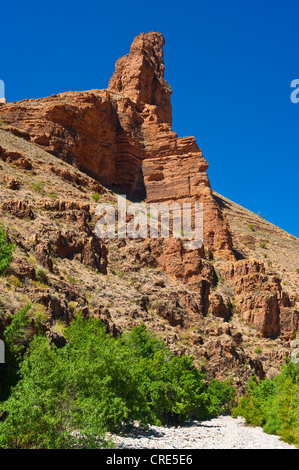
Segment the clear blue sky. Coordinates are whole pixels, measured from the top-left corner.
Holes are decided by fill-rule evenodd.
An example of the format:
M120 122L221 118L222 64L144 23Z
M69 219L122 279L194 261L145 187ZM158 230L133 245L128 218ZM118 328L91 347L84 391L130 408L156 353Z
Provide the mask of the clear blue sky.
M299 41L299 1L265 0L242 1L238 0L132 1L116 0L112 2L67 0L29 1L1 2L1 26L0 79L5 80L7 101L41 97L70 90L84 90L107 87L116 59L127 53L134 36L142 32L160 31L166 38L165 53L166 77L173 90L173 129L181 136L194 135L210 166L208 172L213 189L249 209L266 217L270 221L299 237L298 193L299 121L299 104L293 104L290 99L292 79L299 79L298 45Z

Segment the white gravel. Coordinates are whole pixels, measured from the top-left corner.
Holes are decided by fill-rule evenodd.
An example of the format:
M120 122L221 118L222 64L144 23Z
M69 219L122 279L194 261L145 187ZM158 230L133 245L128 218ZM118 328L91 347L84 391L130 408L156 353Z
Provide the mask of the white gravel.
M279 436L269 435L263 432L262 428L247 426L243 418L239 418L235 419L228 416L221 416L217 418L202 422L194 422L183 427L162 427L152 426L147 430L142 430L136 427L119 435L109 434L117 448L136 449L297 449L294 445L287 444L280 440Z

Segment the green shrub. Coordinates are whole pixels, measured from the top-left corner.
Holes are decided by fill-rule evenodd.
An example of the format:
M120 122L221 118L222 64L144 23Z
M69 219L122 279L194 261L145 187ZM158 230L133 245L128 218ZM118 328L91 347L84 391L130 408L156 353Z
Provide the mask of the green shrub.
M94 433L99 438L98 445L102 444L102 429L97 423L97 403L91 398L84 399L80 394L78 388L78 378L77 374L71 375L72 370L70 362L65 359L54 346L50 346L46 338L36 337L32 344L30 355L23 363L20 371L21 379L15 387L12 396L4 403L2 408L8 415L6 419L0 423L0 447L7 448L67 448L77 446L86 446L93 447L94 438L90 443L90 432ZM77 435L72 432L78 428L82 434ZM82 385L82 396L84 391L84 386Z
M19 359L21 355L24 351L29 334L29 327L30 319L27 314L33 304L29 304L20 311L14 315L10 314L9 317L11 321L10 325L6 327L4 334L6 344L9 348L12 353Z
M230 414L236 405L236 393L234 388L232 385L232 379L227 379L223 381L212 379L209 384L207 390L209 398L208 411L209 417L215 417L222 413Z
M14 315L9 315L8 317L11 321L4 331L5 347L5 362L0 369L0 401L8 398L11 389L17 382L19 378L18 375L19 367L24 353L32 336L29 326L30 319L27 313L31 307L29 303L26 307Z
M15 287L23 287L23 283L22 282L18 277L14 275L10 275L7 279L7 280L9 284L14 286Z
M92 195L92 199L96 202L98 202L100 198L100 194L98 193L96 193Z
M46 272L45 271L42 267L37 267L35 271L35 277L37 281L41 283L46 284L47 280Z
M249 381L247 394L241 398L233 414L235 417L239 416L243 416L248 424L262 426L264 431L270 434L275 434L281 437L284 441L294 444L299 448L299 363L295 364L286 358L286 363L281 370L281 373L273 378L273 380L267 379L257 382L254 377Z
M11 244L7 243L7 237L3 226L0 226L0 275L2 275L4 271L5 271L12 261L12 254L15 248L15 244L11 243Z
M43 191L43 183L41 182L37 183L35 183L32 185L35 192L42 193Z

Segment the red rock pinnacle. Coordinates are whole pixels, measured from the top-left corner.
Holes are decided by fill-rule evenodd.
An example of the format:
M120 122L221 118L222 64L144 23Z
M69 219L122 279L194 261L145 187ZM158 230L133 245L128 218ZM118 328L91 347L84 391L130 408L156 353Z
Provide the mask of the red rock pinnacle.
M164 67L163 47L165 43L165 39L161 33L150 32L138 35L133 41L129 54L119 59L116 63L115 71L109 83L108 90L114 92L123 94L132 100L136 104L139 111L142 112L145 105L153 106L160 121L171 124L172 118L172 111L170 99L171 93L171 89L164 77L165 65Z

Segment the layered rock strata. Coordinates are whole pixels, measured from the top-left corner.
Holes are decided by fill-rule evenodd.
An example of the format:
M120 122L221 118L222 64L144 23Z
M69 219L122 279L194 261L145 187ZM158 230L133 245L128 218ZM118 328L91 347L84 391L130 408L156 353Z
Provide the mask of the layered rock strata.
M147 33L142 33L134 39L129 54L118 60L107 90L94 90L83 92L68 92L46 98L27 100L9 104L0 108L0 118L5 124L6 129L24 137L95 178L105 186L117 188L120 192L130 195L137 196L150 202L168 202L190 203L199 202L204 203L204 245L208 255L216 254L233 260L232 241L229 226L213 196L207 174L208 165L193 137L179 138L172 128L171 88L164 79L165 69L163 55L164 38L161 33Z

